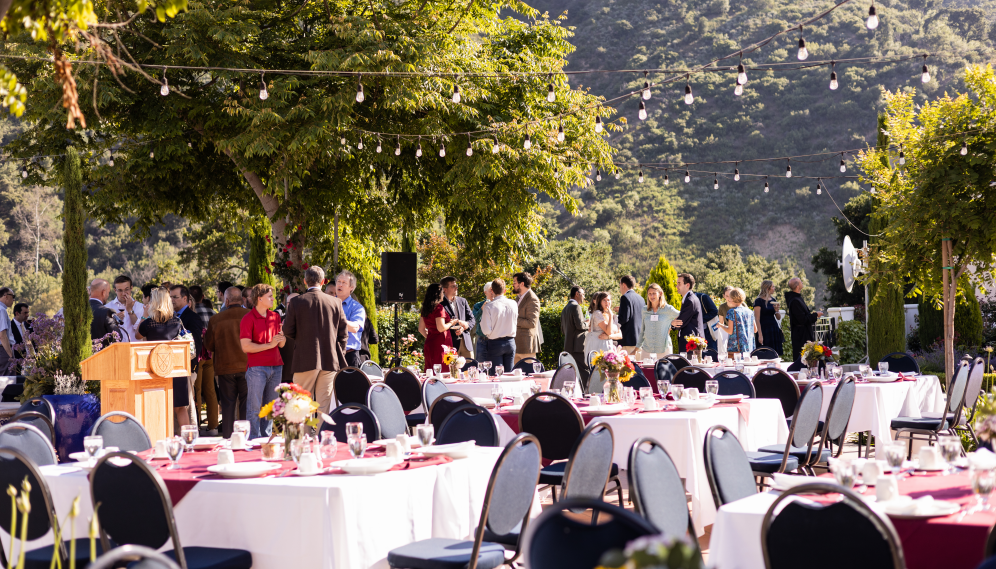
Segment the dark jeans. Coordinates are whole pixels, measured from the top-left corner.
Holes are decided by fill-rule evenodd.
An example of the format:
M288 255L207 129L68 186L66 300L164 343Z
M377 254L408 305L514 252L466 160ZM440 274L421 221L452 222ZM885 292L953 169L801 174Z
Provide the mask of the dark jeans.
M512 368L515 351L515 339L511 338L493 339L488 339L486 347L488 358L492 363L492 368L491 372L493 373L496 366L502 365L506 373L510 372Z
M248 385L244 373L217 375L220 394L220 404L222 416L221 424L223 437L230 438L233 431L233 424L236 419L236 411L240 420L244 420L247 414L248 396Z
M477 339L476 347L476 351L475 358L477 362L489 361L487 347L487 339L482 336Z
M356 367L359 368L364 361L360 354L359 350L352 351L346 352L345 357L346 362L348 366Z

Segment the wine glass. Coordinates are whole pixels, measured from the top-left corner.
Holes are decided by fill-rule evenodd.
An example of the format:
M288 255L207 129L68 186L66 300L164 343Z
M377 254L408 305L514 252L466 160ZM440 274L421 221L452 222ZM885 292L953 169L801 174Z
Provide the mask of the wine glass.
M365 452L367 441L366 434L359 433L361 434L353 434L347 436L347 442L350 454L355 459L362 458Z
M675 400L680 400L684 392L684 384L671 384L671 391Z
M421 424L416 426L416 436L418 437L422 447L426 447L432 444L434 437L434 426L431 424Z
M960 437L956 435L940 435L938 438L938 444L942 456L949 465L944 474L950 474L954 472L954 463L960 456L962 449L962 445Z
M533 362L532 367L534 374L538 374L540 373L543 366L540 362Z
M862 377L866 377L871 374L871 369L869 365L865 364L861 364L860 366L859 364L859 371Z
M889 363L887 362L879 362L878 365L879 372L885 374L883 373L888 373L889 367Z
M974 466L970 468L970 478L973 491L977 498L977 504L968 511L972 513L980 511L989 511L988 501L991 493L996 485L996 474L993 470L986 468L979 468Z
M98 453L103 447L103 440L102 436L96 435L84 437L84 449L88 456L88 462L92 465Z
M320 442L319 447L320 451L320 455L323 461L329 461L335 456L337 448L337 442L334 433L329 430L321 431L320 436Z
M739 363L743 361L743 354L740 352L735 352L734 355L734 361L735 363Z
M250 428L250 422L247 420L238 420L233 422L233 432L242 432L244 437L244 441L249 442Z
M434 376L439 376L441 371L441 364L434 364L432 367Z
M195 425L183 425L181 428L181 436L187 446L186 451L192 451L192 445L193 441L197 438L198 434L198 427Z
M166 451L169 458L170 464L168 468L170 470L178 468L178 463L184 451L184 442L182 438L178 436L167 438L166 443Z
M492 366L493 365L491 361L483 361L481 364L483 367L485 374L485 375L489 375L489 372Z
M714 396L718 395L719 384L718 380L706 380L705 385L706 392Z
M491 396L495 403L495 410L497 411L504 396L503 388L498 384L494 384L491 390Z
M651 361L656 364L657 358L658 360L657 355L656 353L651 353L650 356Z
M504 373L504 366L502 365L498 365L494 367L495 371L495 376L500 378Z
M890 441L882 443L884 447L886 460L888 464L892 469L893 474L899 474L907 454L906 444L901 441Z
M306 451L307 447L310 447L310 441L305 436L300 438L292 439L289 444L290 444L291 457L295 465L299 465L301 455Z
M830 458L829 468L835 478L837 483L847 489L852 489L855 483L856 473L854 466L850 460L835 459Z
M346 431L347 437L351 435L356 435L363 434L363 424L360 422L350 422L346 424Z
M838 381L842 379L843 375L843 367L838 364L834 364L832 368L832 374L834 379Z
M665 399L667 394L670 389L671 385L670 386L670 381L664 380L658 380L657 383L658 388L658 392L662 398L660 399Z

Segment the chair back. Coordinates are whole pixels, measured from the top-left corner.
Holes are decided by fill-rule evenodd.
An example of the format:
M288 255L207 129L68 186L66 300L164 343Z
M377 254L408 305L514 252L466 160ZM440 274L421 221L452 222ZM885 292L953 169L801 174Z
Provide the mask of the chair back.
M803 369L808 369L808 367L803 361L797 361L790 364L787 369L788 372L797 372Z
M126 566L132 569L181 569L174 560L161 553L147 547L135 545L123 545L105 553L99 557L92 563L87 565L87 569L111 569Z
M920 370L919 366L913 357L906 353L902 352L894 352L882 357L879 361L880 363L884 362L889 364L889 372L898 372L919 374Z
M449 388L444 382L431 378L424 381L421 386L421 392L423 409L427 414L432 404L440 395L449 393Z
M13 417L12 422L16 422L31 425L35 427L49 438L50 442L54 445L56 441L55 436L55 429L53 424L45 414L34 411L22 411Z
M754 376L752 380L757 398L771 398L780 400L785 417L792 416L799 401L800 391L795 381L784 371L774 368L761 368Z
M860 496L851 490L829 482L815 481L783 491L769 507L763 519L761 531L761 543L766 569L796 568L802 565L818 569L826 569L843 567L902 569L906 567L903 552L898 535L891 521L885 516L877 514ZM841 499L826 503L795 499L799 496L814 494L839 494ZM825 538L828 534L847 538L834 540L833 547L826 547Z
M358 368L350 366L342 369L335 376L333 381L334 395L339 404L354 403L365 404L368 390L372 384L366 374Z
M471 368L476 368L478 365L478 361L474 359L466 359L465 363L461 369L461 371L466 371Z
M976 410L981 395L983 394L982 387L984 379L985 364L982 358L977 358L973 364L969 374L965 393L964 402L965 409L963 412L968 423L974 422Z
M784 472L788 459L791 455L792 447L807 447L807 455L805 460L799 459L799 466L809 464L813 449L813 442L818 428L819 418L822 408L823 393L821 381L814 380L808 384L802 392L798 403L794 412L791 424L789 437L786 443L782 462L778 472Z
M405 413L409 413L422 405L422 385L419 380L412 371L401 367L395 367L386 372L384 379L384 383L390 387L394 391L401 403L403 409Z
M692 366L689 366L678 370L673 379L671 384L677 384L682 385L686 388L698 388L700 392L704 393L705 389L706 381L712 379L707 372L700 368Z
M394 439L398 434L408 434L408 428L404 410L398 397L390 387L383 383L379 383L368 389L366 405L372 411L379 421L381 438Z
M550 383L550 389L563 389L565 381L573 381L577 382L578 376L577 370L574 364L568 362L562 365L555 371Z
M651 382L647 379L639 365L636 365L634 369L634 373L631 377L625 384L627 387L631 387L635 390L638 390L643 387L651 387Z
M27 540L36 540L47 534L53 526L53 520L58 520L46 480L35 463L27 456L15 448L0 448L0 485L5 491L12 485L18 492L22 492L22 485L25 480L31 485L30 498L31 509L27 524ZM11 500L5 495L0 502L0 526L6 534L11 534ZM16 535L20 537L22 516L18 515ZM11 554L12 552L3 553L3 545L0 539L0 557Z
M519 432L533 434L541 444L543 458L549 460L561 460L569 458L575 444L585 427L579 411L568 399L550 392L540 392L527 399L520 408L519 417Z
M448 444L469 441L473 440L479 446L498 447L500 441L495 419L489 411L483 407L476 405L462 404L444 418L436 435L436 445Z
M673 382L673 376L677 373L677 369L674 364L664 357L659 359L655 364L655 375L657 381L666 381Z
M593 394L601 394L602 392L603 380L601 376L601 373L598 368L594 367L591 362L596 352L589 352L587 357L588 361L589 375L588 385L586 387L586 393Z
M575 369L579 369L578 363L576 360L569 352L564 351L559 354L558 359L558 368L566 364L566 363L570 363L574 365Z
M649 521L665 536L677 538L687 535L694 537L696 533L688 510L684 485L672 460L664 447L653 438L645 437L636 441L631 447L628 460L627 472L629 485L629 495L636 511Z
M637 538L657 534L658 530L644 518L628 510L599 500L583 499L569 499L559 501L544 509L543 513L533 522L532 530L526 537L528 557L524 565L533 569L569 568L574 569L593 569L598 566L603 555L608 551L616 549L621 550L630 542ZM594 510L601 522L594 525L573 513L588 509Z
M100 417L93 426L90 434L102 436L105 447L114 446L123 451L133 451L140 452L153 447L150 438L144 426L132 415L122 411L112 411ZM122 419L116 422L111 419Z
M589 368L593 368L593 360L596 356L598 352L598 350L594 350L586 353L585 355Z
M704 460L707 477L717 510L723 505L757 493L753 472L746 454L735 435L726 426L716 425L707 430L704 443Z
M750 354L751 358L755 356L759 359L779 359L780 356L778 354L773 348L764 346L754 349Z
M856 393L856 385L854 376L848 376L840 381L833 395L827 411L823 434L821 438L829 442L839 442L840 448L837 452L838 456L842 450L847 429Z
M949 384L947 392L947 397L945 409L950 425L957 425L965 400L970 371L973 366L973 362L962 360L959 365L956 371L954 380ZM942 420L941 427L944 427Z
M684 368L691 366L690 362L679 354L670 354L665 356L661 359L665 359L672 364L675 369L675 372L679 371Z
M15 415L19 415L23 412L30 411L38 412L46 416L53 425L56 420L56 414L52 404L41 396L34 396L25 401L18 409Z
M111 551L111 541L116 545L135 544L157 550L171 540L178 564L184 568L186 564L176 527L174 512L169 495L162 478L143 461L126 452L117 451L106 454L98 460L90 475L90 488L92 501L99 523L101 539L104 551Z
M613 433L610 425L600 421L592 421L577 440L571 452L563 477L563 499L578 498L601 500L611 472L614 443Z
M466 404L473 405L477 405L473 399L465 394L460 392L448 392L439 396L431 404L428 409L428 422L433 425L435 433L439 431L445 418L457 408Z
M7 448L14 449L33 462L36 466L44 466L58 463L57 455L50 438L35 426L27 423L13 422L0 426L0 448Z
M734 395L739 394L749 396L752 398L756 397L755 389L753 384L747 376L741 372L734 370L728 370L717 374L712 378L718 381L718 395Z
M541 361L534 357L526 357L516 363L510 371L517 369L522 370L524 374L528 375L529 374L534 373L534 369L533 365L537 363L540 365L540 372L546 371L545 370Z
M373 377L384 378L384 372L380 365L375 362L371 360L367 360L360 365L359 369L365 373L369 377L367 378Z
M703 350L702 357L711 357L713 362L718 361L718 352L715 350L710 348Z
M346 430L346 423L359 422L363 427L363 432L367 434L368 442L372 442L381 439L381 430L378 418L372 410L364 404L351 404L339 405L329 413L330 417L335 423L333 426L323 422L319 429L323 431L327 430L333 432L337 441L342 442L347 441Z

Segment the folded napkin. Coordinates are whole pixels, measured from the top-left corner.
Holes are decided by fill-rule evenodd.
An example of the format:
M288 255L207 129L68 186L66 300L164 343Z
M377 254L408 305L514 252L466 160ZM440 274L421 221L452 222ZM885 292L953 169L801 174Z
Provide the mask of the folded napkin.
M935 510L935 502L933 497L928 495L917 499L911 499L907 496L899 496L895 499L884 503L885 507L887 513L895 515L927 515L932 514Z
M784 490L803 484L814 482L813 477L801 476L796 476L779 473L774 473L773 475L774 487Z
M982 448L974 452L967 453L969 464L979 469L996 469L996 454L989 450L984 448Z
M914 375L905 375L901 372L899 372L898 375L900 380L905 381L917 381L917 377Z

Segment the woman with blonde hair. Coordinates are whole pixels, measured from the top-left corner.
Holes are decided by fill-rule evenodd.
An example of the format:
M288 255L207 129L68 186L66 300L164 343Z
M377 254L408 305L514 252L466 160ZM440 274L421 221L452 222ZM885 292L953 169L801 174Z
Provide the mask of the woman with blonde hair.
M718 324L720 328L730 336L727 342L727 350L730 358L734 357L734 353L751 353L754 349L754 338L755 330L753 313L743 304L746 300L744 290L734 287L728 294L729 303L731 307L725 317L725 323Z
M645 355L653 353L660 357L674 353L670 336L671 322L678 316L679 312L676 308L668 304L662 288L657 283L653 283L648 286L647 293L647 303L643 311L643 326L639 339L637 347L641 349Z
M172 301L167 288L156 288L151 291L150 299L145 308L145 313L148 317L142 320L136 332L136 338L140 340L157 341L171 341L176 339L183 327L179 317L175 315ZM190 423L188 412L189 400L188 377L173 377L173 391L174 413L178 424L182 426Z
M753 304L754 319L757 332L757 345L769 347L776 351L780 356L783 352L783 334L776 316L779 306L778 301L774 298L775 288L772 280L766 280L761 283L759 294Z

